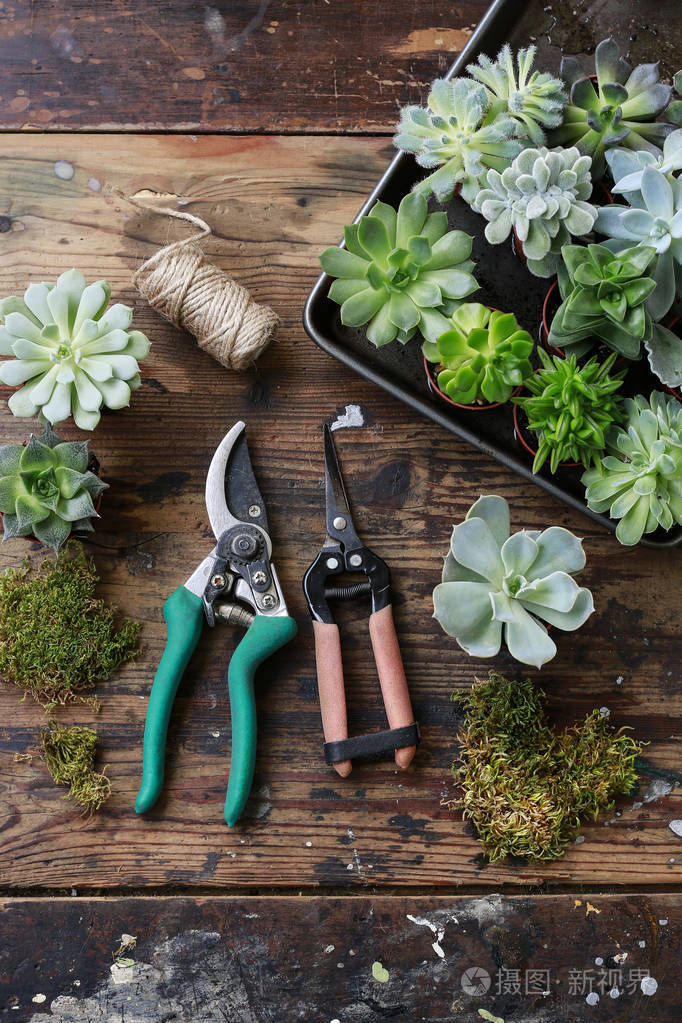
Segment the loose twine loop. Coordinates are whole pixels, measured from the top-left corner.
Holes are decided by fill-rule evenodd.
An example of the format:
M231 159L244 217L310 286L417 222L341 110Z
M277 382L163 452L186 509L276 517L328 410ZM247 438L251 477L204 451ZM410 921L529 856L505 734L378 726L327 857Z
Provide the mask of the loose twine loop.
M165 214L193 225L199 229L199 233L168 245L156 252L133 273L132 282L153 308L175 325L192 333L201 347L226 368L243 370L251 366L270 342L279 323L278 315L270 308L255 302L248 291L207 258L197 241L212 234L210 226L202 219L189 213L158 205L138 195L129 196L116 187L111 192L141 210Z

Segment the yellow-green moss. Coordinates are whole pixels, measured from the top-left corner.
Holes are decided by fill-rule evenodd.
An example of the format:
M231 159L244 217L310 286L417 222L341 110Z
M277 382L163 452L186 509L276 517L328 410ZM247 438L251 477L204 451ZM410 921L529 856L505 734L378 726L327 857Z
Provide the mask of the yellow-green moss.
M464 707L465 722L458 736L461 747L461 762L453 765L453 774L461 786L462 796L453 806L462 810L464 817L471 820L491 862L513 855L543 861L559 858L578 834L581 819L596 819L600 811L613 805L614 795L632 792L637 780L634 762L642 747L622 730L616 731L596 709L582 723L558 732L545 719L545 695L528 680L512 682L492 672L488 680L478 681L467 694L452 697Z
M94 596L98 578L94 563L86 557L80 545L71 543L55 559L45 558L37 571L32 571L26 561L21 569L10 569L0 577L0 676L30 694L46 709L71 701L87 702L98 707L97 700L83 696L84 691L107 679L124 663L137 655L141 625L126 618L116 622L114 609Z
M74 726L64 727L52 722L49 730L41 732L41 746L48 770L56 783L70 786L70 792L63 798L72 798L87 811L93 812L100 809L111 793L110 781L103 772L99 773L94 770L97 737L96 732L86 727Z

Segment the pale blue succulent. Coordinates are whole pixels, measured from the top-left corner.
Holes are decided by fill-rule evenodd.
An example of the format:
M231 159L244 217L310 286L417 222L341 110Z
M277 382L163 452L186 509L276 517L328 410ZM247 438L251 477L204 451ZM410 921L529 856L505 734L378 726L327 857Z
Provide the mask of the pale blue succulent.
M608 150L605 155L614 183L611 191L616 194L621 194L630 203L630 193L638 193L641 189L642 174L646 167L652 167L664 173L672 182L672 178L682 167L682 129L677 129L664 140L662 152L656 155L646 150L632 150L617 148Z
M441 582L433 591L434 615L444 630L471 656L486 658L499 653L503 636L510 653L519 661L539 667L554 657L558 650L543 621L563 631L573 631L579 628L595 610L591 591L578 586L572 576L584 568L586 560L581 540L562 527L551 527L542 531L519 531L510 536L510 517L508 504L501 496L492 495L480 497L469 510L464 521L454 527L449 552L445 560Z
M682 182L679 178L669 177L663 171L647 165L642 171L638 190L629 193L630 207L616 204L599 208L594 229L608 238L604 245L616 252L639 245L655 248L656 257L647 271L657 285L646 301L647 310L655 321L660 320L669 310L677 295L682 294Z

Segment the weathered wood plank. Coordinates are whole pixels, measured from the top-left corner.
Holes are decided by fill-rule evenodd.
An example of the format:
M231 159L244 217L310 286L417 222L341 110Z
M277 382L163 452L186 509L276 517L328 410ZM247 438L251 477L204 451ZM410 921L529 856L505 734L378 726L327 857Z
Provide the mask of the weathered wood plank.
M0 125L6 128L156 130L166 128L185 130L355 132L392 131L400 104L419 101L426 85L450 66L489 6L487 0L468 0L455 6L434 1L384 0L371 4L350 0L242 0L198 5L186 0L161 7L152 0L141 0L132 6L120 0L103 0L70 9L48 0L7 0L0 9Z
M480 1023L479 1009L504 1020L528 1023L583 1023L592 1017L622 1023L678 1023L680 998L678 958L682 914L680 895L655 895L451 898L160 898L15 900L2 904L3 951L0 972L0 1012L16 1021L74 1023L78 1020L129 1019L144 1023L166 1020L208 1023L251 1023L268 1020L304 1020L309 1023L379 1023L387 1018ZM127 936L136 938L135 946L119 952ZM570 933L570 942L556 939Z
M129 410L104 416L92 440L109 483L94 549L106 594L145 623L145 655L104 689L99 729L115 793L102 816L82 824L38 762L14 764L12 754L31 745L44 720L41 710L0 685L2 884L9 886L119 887L167 884L244 886L495 885L510 883L664 884L679 881L682 850L668 823L682 816L678 790L680 755L680 551L627 550L589 520L438 429L324 356L304 336L299 318L321 248L338 238L387 160L384 140L185 137L8 137L0 161L0 212L11 228L0 235L0 292L15 293L29 278L49 280L72 265L111 281L116 296L135 305L137 321L153 340L142 387ZM492 666L472 660L445 638L431 617L431 599L452 524L482 492L499 492L511 500L515 526L565 525L586 537L588 568L583 579L595 592L598 612L579 633L559 637L559 656L539 674L557 721L566 722L601 705L650 744L645 755L660 784L620 803L617 813L585 829L585 841L555 865L484 865L479 845L441 801L453 794L450 772L457 720L449 695ZM210 536L202 497L205 472L215 443L238 417L248 421L252 456L269 512L278 569L300 632L298 639L261 672L258 688L261 735L255 793L245 823L231 832L220 822L231 743L224 670L239 635L228 630L202 637L171 722L167 793L157 812L142 821L133 814L146 700L165 637L160 604L209 550ZM311 631L299 583L323 538L321 425L351 401L363 407L368 428L336 434L360 533L392 566L397 620L414 702L425 733L413 770L399 777L388 764L362 766L343 782L323 764ZM130 211L93 189L95 178L133 190L148 186L178 195L217 228L208 248L221 264L283 315L282 333L252 374L229 374L148 308L129 284L130 271L170 234L164 220ZM347 618L346 670L356 727L380 728L382 715L364 631L363 610ZM0 405L0 440L21 442L30 425L14 418ZM0 551L1 565L20 563L27 546L14 540ZM76 168L68 182L53 173L59 158ZM87 722L91 714L73 707L59 718ZM502 655L493 665L512 674L520 668Z

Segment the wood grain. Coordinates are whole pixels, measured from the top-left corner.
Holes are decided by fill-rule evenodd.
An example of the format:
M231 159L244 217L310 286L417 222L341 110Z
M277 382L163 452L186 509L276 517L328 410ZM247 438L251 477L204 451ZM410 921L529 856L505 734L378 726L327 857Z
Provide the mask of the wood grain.
M0 125L5 128L132 130L160 130L258 132L393 132L400 104L420 101L431 80L446 71L487 9L487 0L471 0L455 5L435 1L383 0L371 4L358 0L215 0L200 4L185 0L161 6L153 0L101 0L68 8L49 0L6 0L0 8Z
M103 579L102 592L145 623L143 657L101 689L104 706L98 723L114 794L102 815L84 823L37 762L15 764L12 755L35 744L43 713L4 683L0 688L0 798L3 885L118 889L154 885L268 886L494 886L523 884L678 885L682 850L668 823L682 816L679 794L681 688L679 666L681 553L623 548L601 528L431 424L329 359L306 338L300 325L301 306L317 274L316 256L354 215L390 155L384 139L6 135L0 160L0 213L10 224L0 236L0 283L3 296L76 265L91 278L108 277L117 298L135 305L136 322L153 340L142 383L129 410L104 416L92 440L110 488L92 549ZM512 502L514 526L565 525L585 537L589 563L582 580L593 589L598 611L580 632L558 637L559 655L541 672L530 672L548 691L552 716L561 724L605 705L616 725L629 725L648 746L640 791L583 832L585 840L555 865L485 864L480 846L444 801L454 795L450 773L458 717L449 696L492 667L514 675L520 667L502 654L491 663L471 660L432 621L431 594L452 527L481 492L499 492ZM211 548L203 497L204 476L215 444L238 418L247 420L252 458L268 509L276 562L291 611L300 624L299 638L260 671L257 690L261 734L255 790L244 823L232 832L220 821L231 749L225 666L240 634L228 628L204 635L179 694L171 725L166 793L156 812L142 820L133 814L147 696L164 641L161 603ZM407 775L388 763L360 766L344 781L324 764L311 630L301 590L302 575L324 539L322 427L352 402L362 406L368 427L335 433L358 531L392 568L396 621L416 715L425 738ZM172 192L216 227L208 249L217 262L282 315L282 330L253 373L228 373L146 306L128 282L137 262L184 229L106 198L94 182ZM350 718L360 731L385 727L363 607L342 619ZM0 439L23 441L31 424L14 419L2 402ZM1 565L19 564L28 545L12 540L0 550ZM91 722L89 710L72 708L59 713L62 721ZM57 159L72 164L75 176L66 182L53 172Z
M308 1023L379 1023L387 1019L480 1022L479 1009L497 1017L527 1023L581 1023L593 1017L615 1023L676 1023L679 1019L679 947L682 924L681 896L656 894L605 896L581 896L406 898L225 898L15 899L0 906L3 924L3 964L0 973L0 1013L16 1021L134 1020L143 1023L172 1020L176 1023L245 1023L304 1020ZM473 990L464 973L476 969L481 987ZM124 934L136 939L134 947L122 948ZM557 939L570 932L570 942Z

